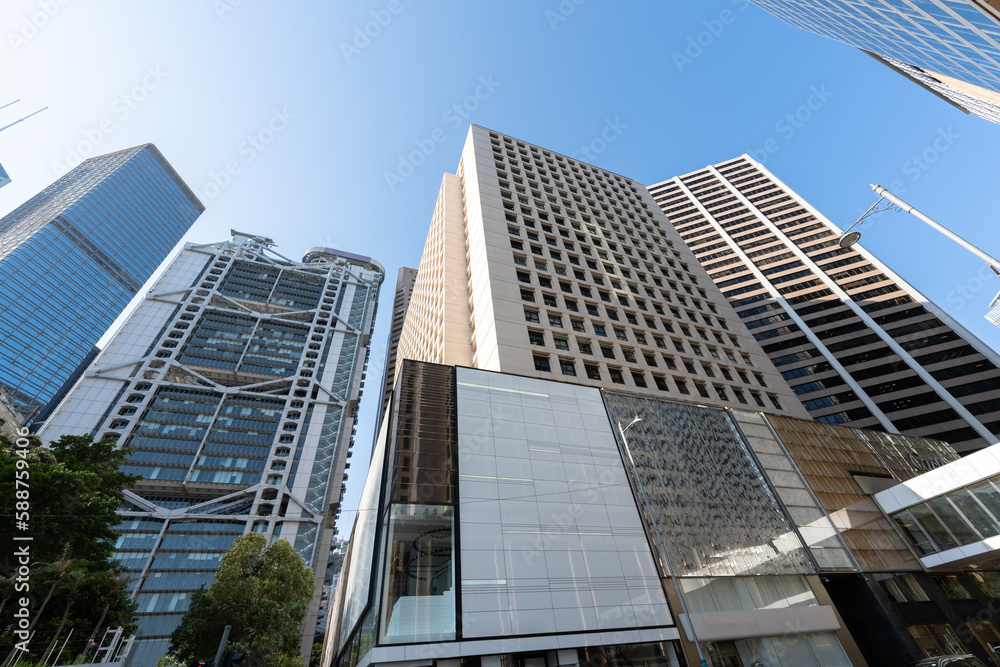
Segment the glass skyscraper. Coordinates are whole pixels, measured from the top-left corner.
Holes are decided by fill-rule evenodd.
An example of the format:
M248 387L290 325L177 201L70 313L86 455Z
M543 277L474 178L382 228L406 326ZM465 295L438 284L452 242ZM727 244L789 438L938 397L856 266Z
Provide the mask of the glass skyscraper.
M221 557L236 537L254 531L270 539L287 539L316 573L315 596L305 616L303 650L307 660L318 618L333 534L349 465L358 403L363 390L379 288L385 272L373 259L328 248L311 248L299 263L275 253L271 239L234 232L233 240L205 245L187 244L39 432L44 443L66 435L94 434L98 438L113 438L134 450L123 470L144 477L126 496L116 556L135 575L131 593L138 602L139 628L127 665L149 667L166 653L170 635L188 609L192 592L212 582Z
M976 113L993 122L1000 122L1000 15L995 2L979 0L789 0L751 0L757 5L792 25L857 47L875 56L886 64L935 92L966 111Z
M56 393L205 208L153 144L147 144L87 160L0 220L0 329L5 333L0 342L0 386L6 388L24 422L31 419Z

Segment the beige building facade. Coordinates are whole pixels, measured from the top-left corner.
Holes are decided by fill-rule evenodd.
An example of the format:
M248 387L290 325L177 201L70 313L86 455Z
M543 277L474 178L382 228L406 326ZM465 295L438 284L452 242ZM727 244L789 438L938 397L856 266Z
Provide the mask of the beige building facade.
M807 413L643 185L624 177L475 125L470 128L456 175L445 174L399 343L398 358L461 366L601 386L719 406L734 405L805 418Z

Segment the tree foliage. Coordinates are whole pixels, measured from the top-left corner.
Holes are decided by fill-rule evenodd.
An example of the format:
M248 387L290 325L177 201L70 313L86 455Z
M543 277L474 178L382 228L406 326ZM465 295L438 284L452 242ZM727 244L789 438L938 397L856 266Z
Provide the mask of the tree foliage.
M55 562L65 553L75 560L106 561L112 557L117 535L112 528L121 522L116 510L123 502L122 492L141 478L119 472L130 450L117 448L114 440L95 441L89 436L64 436L45 449L36 437L30 435L24 458L7 439L0 439L0 498L15 498L16 462L22 457L28 461L30 501L30 525L28 533L32 538L32 561ZM2 530L4 537L15 534L15 514L4 512Z
M229 648L246 654L246 667L300 665L299 650L301 639L300 625L313 594L313 573L287 540L277 540L269 547L263 535L252 533L236 539L222 559L213 584L193 594L188 611L171 637L170 652L186 663L214 656L226 625L232 626L229 637Z
M17 580L16 569L19 564L9 549L0 564L0 627L8 627L22 597L29 598L34 635L22 660L38 660L50 647L54 653L73 629L73 635L59 661L71 662L92 635L99 641L105 628L122 626L131 633L136 627L135 603L130 599L126 572L112 558L117 534L113 529L121 520L115 509L123 503L123 490L140 478L120 473L119 468L129 452L116 449L113 441L94 442L89 436L66 436L44 448L35 436L28 436L27 447L19 447L0 436L0 498L15 498L18 461L26 462L29 499L27 530L19 530L15 523L14 503L9 503L0 521L0 536L6 544L30 545L30 575L27 582ZM11 652L16 637L6 632L0 635L0 662ZM31 536L31 542L13 542L14 535Z

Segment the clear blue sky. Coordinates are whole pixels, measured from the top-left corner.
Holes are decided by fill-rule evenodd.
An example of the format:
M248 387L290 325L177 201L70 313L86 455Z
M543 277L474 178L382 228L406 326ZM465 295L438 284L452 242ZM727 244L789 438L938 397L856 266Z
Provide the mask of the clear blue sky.
M0 160L14 181L0 191L0 213L6 213L54 180L68 161L153 141L208 207L185 240L207 242L227 238L230 228L270 235L284 254L297 259L309 246L324 245L373 256L388 269L345 508L356 506L368 455L396 269L418 264L442 174L455 171L469 121L569 155L598 136L610 118L622 131L593 162L647 185L770 145L765 165L834 221L846 226L876 199L867 184L881 183L995 256L1000 254L996 206L1000 127L961 113L853 48L793 29L748 3L723 0L648 2L597 0L509 0L499 2L409 0L268 2L264 0L172 0L157 3L96 0L6 0L1 47L5 102L21 97L22 103L0 111L0 126L47 104L50 110L0 134ZM885 214L866 223L865 246L992 346L1000 348L1000 331L982 317L999 284L974 258L907 215ZM433 135L439 140L423 163L391 188L385 175ZM785 120L820 90L804 123ZM340 528L346 534L354 514L346 512ZM222 176L230 162L236 175Z

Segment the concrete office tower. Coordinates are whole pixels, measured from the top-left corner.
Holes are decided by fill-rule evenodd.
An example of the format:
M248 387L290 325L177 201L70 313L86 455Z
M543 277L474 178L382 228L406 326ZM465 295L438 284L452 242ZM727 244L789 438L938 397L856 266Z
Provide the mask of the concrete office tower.
M387 408L396 373L397 351L405 317L412 295L417 273L417 269L402 267L398 270L392 313L391 328L387 343L378 417L377 423L381 423L381 418Z
M828 0L824 2L809 0L750 0L755 4L794 26L857 47L967 113L974 113L994 123L1000 123L1000 6L995 0L930 0L920 3L909 0Z
M814 419L944 440L963 453L995 443L1000 432L999 355L858 245L847 251L838 246L839 229L752 158L747 155L651 186L653 196L760 344Z
M624 177L474 125L470 129L456 174L444 176L399 344L397 358L474 367L536 377L565 379L594 386L609 386L714 405L745 405L786 414L807 416L802 407L642 185Z
M29 421L54 396L205 208L152 143L129 149L89 159L0 220L0 331L0 385L7 389L23 421Z
M303 652L309 658L335 524L343 491L359 400L363 389L378 291L384 276L382 267L372 259L328 248L311 248L300 263L278 255L271 239L234 232L232 240L208 245L187 245L48 420L40 435L45 443L67 434L114 438L135 450L123 470L144 477L127 495L116 556L137 576L133 594L138 603L139 632L128 664L149 667L166 652L169 636L188 607L192 591L211 583L220 558L235 538L251 531L290 541L316 574L316 594L304 622Z
M390 405L380 428L326 637L322 667L407 667L415 664L549 667L699 664L693 636L711 665L905 667L921 656L972 651L985 658L997 630L990 618L1000 586L996 567L927 560L929 571L871 497L886 488L904 499L930 487L909 482L930 467L959 459L944 442L797 419L752 409L708 407L648 394L404 360ZM953 499L990 537L1000 533L1000 524L967 495ZM988 507L1000 508L1000 492L987 483L975 491ZM945 498L930 501L950 528L958 523ZM912 510L938 535L933 511ZM965 527L959 545L974 545L980 535ZM982 469L997 475L1000 459Z

